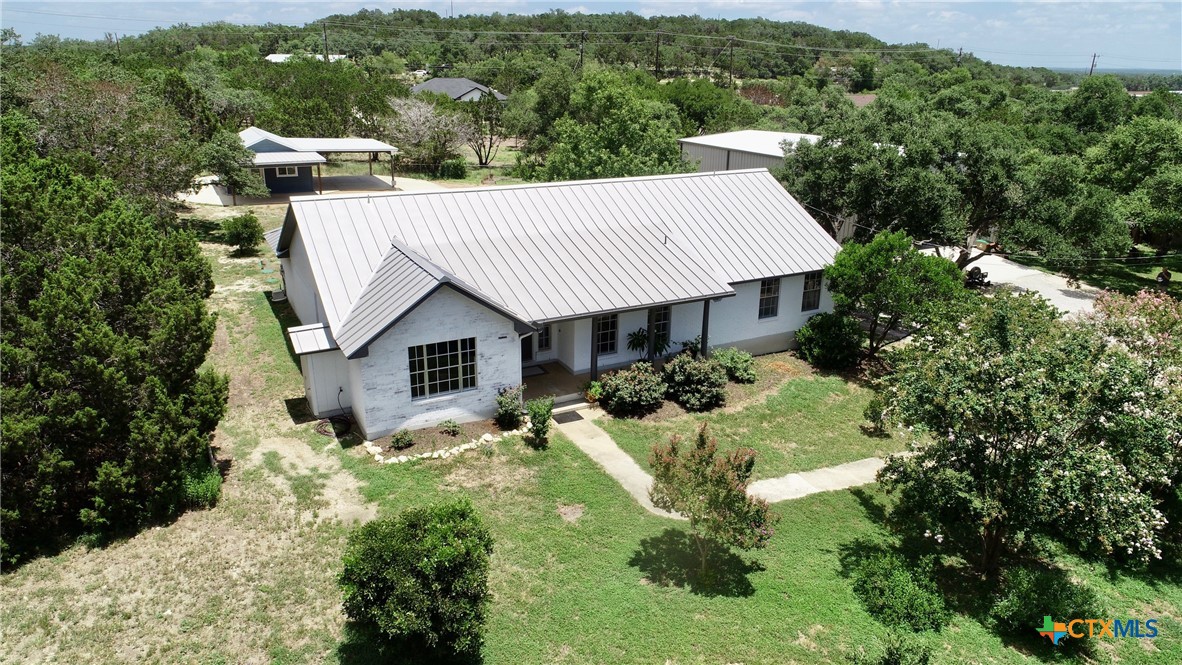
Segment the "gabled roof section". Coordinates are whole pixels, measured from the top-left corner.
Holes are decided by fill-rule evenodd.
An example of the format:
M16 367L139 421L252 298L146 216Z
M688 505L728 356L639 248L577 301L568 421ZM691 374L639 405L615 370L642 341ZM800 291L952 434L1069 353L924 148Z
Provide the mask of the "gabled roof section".
M411 91L416 93L425 91L440 94L444 94L454 99L458 99L474 90L478 90L484 94L493 94L499 101L504 101L508 98L503 94L467 78L457 77L458 78L437 77L413 86Z
M279 253L279 244L283 226L264 232L264 239L267 245L281 258L284 255Z
M449 285L521 322L536 323L734 295L730 284L819 270L831 263L839 247L765 169L752 170L352 197L293 197L277 248L285 253L299 232L331 328L343 350L360 349L366 337L379 334L442 283Z
M366 345L406 315L441 286L449 286L516 321L528 325L520 316L508 311L455 276L440 268L395 240L375 270L371 280L364 288L340 323L336 327L338 343L348 358L363 350Z
M694 144L774 157L784 157L784 144L787 143L789 148L794 148L800 141L815 143L821 142L822 137L818 135L758 130L740 130L731 132L698 136L679 139L680 143Z
M301 149L292 144L285 138L267 131L252 126L240 131L239 134L244 146L249 149L263 142L268 141L287 148L293 152L301 152Z

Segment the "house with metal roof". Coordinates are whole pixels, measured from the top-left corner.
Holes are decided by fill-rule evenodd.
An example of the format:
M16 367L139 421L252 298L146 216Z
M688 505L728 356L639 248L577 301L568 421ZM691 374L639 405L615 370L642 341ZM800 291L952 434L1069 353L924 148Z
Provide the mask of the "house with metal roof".
M466 78L459 78L437 77L411 87L412 93L427 92L446 95L456 101L477 101L490 93L499 101L507 101L507 96L493 89Z
M283 226L267 236L280 259L285 292L301 324L286 331L300 359L311 409L318 417L349 410L367 437L378 437L399 429L491 417L498 392L506 387L569 375L569 386L643 358L646 352L628 349L627 335L639 330L653 348L699 337L704 348L735 346L760 354L790 348L795 331L812 315L833 307L821 274L840 247L765 169L364 196L292 198Z
M297 138L283 137L252 126L239 132L240 138L247 149L255 153L252 159L253 165L263 178L266 185L273 193L323 192L321 165L327 161L323 153L363 153L369 155L370 171L372 176L373 163L379 154L388 154L391 158L391 178L393 178L393 156L399 152L397 148L383 142L367 138Z
M682 157L688 161L697 161L699 172L719 171L756 168L775 168L783 165L786 151L790 152L801 142L818 143L822 137L818 135L757 130L742 130L723 133L690 137L679 139Z

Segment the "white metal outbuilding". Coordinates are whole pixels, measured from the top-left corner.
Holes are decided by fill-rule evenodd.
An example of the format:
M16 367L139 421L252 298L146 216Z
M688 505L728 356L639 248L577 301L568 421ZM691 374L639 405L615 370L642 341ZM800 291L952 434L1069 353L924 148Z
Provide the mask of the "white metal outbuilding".
M698 172L707 172L780 167L783 163L786 149L791 150L802 141L814 143L821 141L820 135L757 130L742 130L738 131L679 139L683 159L698 162Z

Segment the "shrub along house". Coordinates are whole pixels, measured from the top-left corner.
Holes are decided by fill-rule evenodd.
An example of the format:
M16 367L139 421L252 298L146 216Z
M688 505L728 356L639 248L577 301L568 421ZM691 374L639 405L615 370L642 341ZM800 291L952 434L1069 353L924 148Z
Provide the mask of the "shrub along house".
M759 354L787 349L806 318L832 306L820 273L840 248L765 169L355 197L300 197L291 201L283 226L267 235L281 262L286 293L302 325L287 330L294 350L301 358L307 396L318 417L349 409L366 436L377 437L398 429L433 425L445 419L472 420L491 416L499 389L522 383L523 368L546 362L552 370L588 376L641 359L645 353L627 349L627 334L643 328L644 335L677 343L700 335L705 347L737 346Z

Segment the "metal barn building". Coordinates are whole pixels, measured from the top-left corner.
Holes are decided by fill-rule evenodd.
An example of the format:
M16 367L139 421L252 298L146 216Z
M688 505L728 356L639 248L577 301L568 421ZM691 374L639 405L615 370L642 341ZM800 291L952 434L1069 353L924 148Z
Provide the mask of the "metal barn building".
M738 131L679 139L683 159L698 162L698 172L707 172L737 170L755 168L774 168L782 166L786 148L793 149L800 141L817 142L823 137L817 135L757 130L742 130Z

